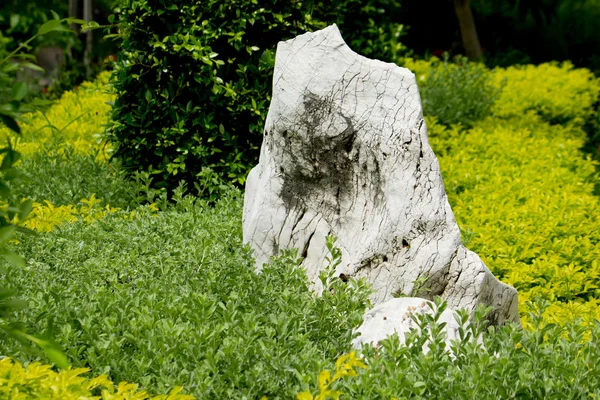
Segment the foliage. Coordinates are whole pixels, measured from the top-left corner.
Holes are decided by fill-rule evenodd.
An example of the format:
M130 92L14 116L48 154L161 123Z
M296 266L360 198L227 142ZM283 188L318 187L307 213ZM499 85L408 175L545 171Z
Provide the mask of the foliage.
M564 326L544 324L540 315L547 304L543 302L530 305L535 328L532 332L513 325L486 329L482 319L485 310L479 309L473 322L468 323L468 313L460 312L456 318L462 327L459 331L460 340L453 341L450 349L446 349L443 325L438 322L445 305L437 299L434 316L420 315L416 317L419 330L414 330L406 336L406 345L400 345L396 334L380 341L378 346L365 346L362 351L363 361L368 366L368 370L354 378L341 381L338 388L346 398L359 399L385 398L402 399L504 399L508 398L579 399L596 398L600 393L600 372L596 367L596 360L599 355L600 323L596 322L589 330L590 341L584 340L583 335L589 329L581 325L569 323ZM428 353L422 347L428 340ZM482 342L469 339L482 337Z
M27 232L28 230L20 226L32 210L32 202L28 200L22 201L12 199L10 183L20 176L20 172L14 167L21 155L13 148L10 133L20 134L21 130L17 121L21 113L27 109L22 103L28 92L27 85L19 81L13 85L8 98L4 89L0 101L0 127L6 126L8 132L3 139L7 142L7 146L0 149L3 158L0 167L0 200L4 200L0 206L0 253L9 263L18 268L23 267L24 262L17 254L7 248L7 244L15 235L16 231ZM50 340L46 338L29 334L16 322L9 322L11 315L11 311L15 311L15 302L11 297L15 292L4 287L0 287L0 331L25 345L32 343L41 348L52 362L63 368L67 366L67 359L58 346ZM15 50L9 52L3 47L0 53L0 84L5 84L10 81L11 73L26 66L36 68L33 64L26 62L29 58L23 51L28 48L32 41L49 33L69 31L64 24L81 22L71 18L61 20L55 13L54 19L46 22L38 28L37 33L25 42L19 44ZM7 273L2 269L1 273Z
M595 78L589 70L583 69L574 69L571 63L566 62L561 64L549 63L536 66L531 65L510 67L505 69L497 69L494 75L494 82L505 82L505 86L495 108L496 115L503 117L519 117L531 110L550 123L573 123L580 126L594 117L595 111L593 106L600 93L600 79Z
M326 287L326 297L315 297L309 289L306 276L293 253L286 253L256 275L249 248L242 246L241 221L242 202L238 191L232 191L210 208L206 202L179 195L175 205L163 212L154 213L147 209L137 209L133 221L122 213L114 213L91 225L83 221L63 225L58 229L32 240L24 236L19 247L28 262L24 268L1 277L7 285L19 291L29 306L17 315L32 330L52 330L74 367L89 366L94 374L108 373L112 380L136 382L152 392L165 392L178 384L199 398L247 398L265 395L270 399L290 398L312 386L316 372L328 368L331 360L349 351L353 328L361 322L368 293L363 282L335 280ZM17 359L27 357L9 339L0 336L0 347Z
M83 198L88 198L94 194L106 204L122 209L133 208L138 204L138 193L142 188L126 178L124 172L117 162L107 163L111 149L103 140L104 125L108 122L111 108L110 103L114 98L108 91L108 73L103 73L93 82L85 82L76 89L67 92L49 108L28 113L20 117L21 136L14 135L6 128L0 126L0 135L15 140L18 150L28 156L21 160L19 166L22 173L19 179L12 183L12 195L15 202L27 197L43 205L47 200L55 206L69 206L77 203Z
M355 352L351 352L338 358L336 362L336 371L332 378L330 371L328 370L324 370L320 372L318 379L318 387L319 393L314 397L311 392L307 391L297 394L297 400L316 400L339 399L342 392L334 390L330 387L342 378L348 376L357 376L356 368L366 368L366 365L358 359Z
M425 115L437 117L438 121L447 125L460 123L467 128L471 127L475 122L491 114L494 104L501 91L501 84L496 84L491 73L483 64L471 62L462 57L456 57L452 63L447 58L442 61L435 59L428 66L428 73L419 80L423 107ZM412 62L406 62L409 68L413 66Z
M402 8L399 0L338 0L330 1L312 1L311 15L314 20L325 21L322 26L333 23L337 24L344 39L350 48L369 58L379 59L388 62L396 62L400 56L407 52L406 48L399 42L400 37L405 36L405 27L395 19L395 14Z
M9 358L2 358L0 362L0 397L7 399L18 399L35 398L69 400L97 399L102 400L127 400L131 399L142 400L148 399L161 400L191 400L195 397L179 394L182 388L175 388L168 395L156 396L151 396L144 391L138 391L138 385L120 382L117 387L104 375L90 379L80 376L90 370L86 368L68 369L57 372L53 371L50 366L35 362L28 365L24 368L21 364ZM94 391L98 395L93 395Z
M38 111L25 114L20 117L22 128L21 136L17 144L19 151L25 155L30 155L40 151L52 150L64 148L67 143L77 154L87 154L98 153L98 157L106 159L110 148L103 143L104 126L109 120L110 104L114 98L108 91L108 73L99 74L97 81L84 83L72 91L66 92L57 103L44 112ZM9 137L10 131L6 129L0 128L0 136Z
M243 185L250 168L256 164L262 139L263 124L269 104L276 43L302 33L320 28L333 21L340 22L355 50L370 55L380 54L384 59L394 59L402 48L398 41L403 27L392 22L383 9L398 7L398 2L389 0L371 0L365 3L352 0L338 0L334 2L301 2L226 0L194 1L188 4L177 0L158 3L145 0L125 0L117 10L120 35L123 39L123 50L116 65L113 81L118 95L115 105L110 133L117 150L115 155L128 170L150 171L155 174L153 185L171 190L183 179L191 189L196 176L205 168L211 169L228 181Z
M46 200L44 204L34 202L32 205L31 217L22 223L24 227L40 232L47 232L51 231L56 227L64 223L71 223L76 221L80 218L86 222L91 223L103 218L110 213L115 213L119 210L108 205L102 206L102 202L93 195L88 199L82 198L76 206L70 204L56 207L50 202Z
M496 275L519 290L520 306L538 296L553 302L547 312L547 320L563 323L577 315L589 323L600 316L599 298L600 272L597 260L600 256L600 236L595 228L600 222L598 197L594 195L594 183L597 179L596 163L580 150L586 142L586 134L582 128L586 119L592 118L591 111L598 96L598 86L587 71L574 69L569 65L551 65L498 69L494 72L496 81L505 80L506 85L495 106L497 118L489 118L479 122L469 131L456 127L446 128L429 117L428 124L431 144L439 159L450 202L468 246L478 253ZM420 62L414 64L419 75L426 69L427 64ZM523 315L526 327L532 323Z
M32 38L36 34L39 27L45 23L53 19L51 11L62 17L68 17L68 2L60 1L61 2L27 0L23 1L17 0L3 0L3 6L0 10L0 29L10 40L9 50L12 51L16 49L20 43ZM39 46L54 45L65 46L73 43L73 35L64 30L62 31L55 31L34 40L32 44Z
M93 154L85 155L75 153L72 147L66 144L55 150L41 149L25 158L18 164L22 174L19 180L14 182L12 186L14 199L28 198L39 203L50 202L56 206L64 206L76 204L81 198L88 198L94 194L106 204L123 209L134 208L139 204L138 192L143 189L133 181L128 180L118 164L100 160Z
M554 60L564 61L570 60L580 67L587 67L597 72L600 71L600 57L591 50L598 47L600 43L597 33L597 22L600 18L600 2L596 0L526 0L511 2L499 0L472 0L472 6L481 40L490 53L488 63L492 65L507 66L511 64L527 62L538 63Z
M114 106L111 139L117 148L115 156L121 159L125 169L153 171L155 186L173 189L182 179L192 188L195 177L203 167L209 167L231 182L243 183L249 168L256 163L262 138L262 129L268 106L273 64L273 51L278 41L291 38L315 26L304 14L302 2L282 2L274 0L263 2L239 0L182 2L177 0L169 0L160 4L145 0L125 0L116 12L124 47L115 68L113 83L118 95Z

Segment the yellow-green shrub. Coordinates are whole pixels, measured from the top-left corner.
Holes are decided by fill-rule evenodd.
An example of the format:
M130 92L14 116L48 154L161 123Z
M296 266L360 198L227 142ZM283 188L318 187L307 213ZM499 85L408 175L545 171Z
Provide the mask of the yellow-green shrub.
M72 146L76 152L83 154L91 154L100 149L106 150L106 146L102 144L103 125L107 123L111 107L107 102L113 101L113 96L108 91L108 72L99 75L96 81L83 83L78 89L64 93L60 100L45 112L40 111L23 115L19 124L23 133L16 148L25 156L43 150L44 146L56 142ZM13 135L6 127L0 127L0 136Z
M579 150L585 141L585 132L572 126L550 125L531 113L511 120L486 119L469 132L445 128L431 120L428 124L433 148L438 155L449 199L468 246L477 252L498 277L518 289L521 306L538 295L555 303L546 313L550 320L561 322L576 316L591 320L600 317L596 299L600 297L600 245L600 205L597 197L593 195L594 162Z
M594 111L592 106L600 93L600 80L596 79L591 71L584 69L575 69L571 63L566 62L561 64L549 63L538 65L513 66L505 69L501 68L495 70L494 78L498 84L504 81L506 85L495 107L495 114L502 117L519 117L531 110L539 114L546 120L552 122L565 122L570 121L581 125L593 115Z
M431 144L439 158L449 198L468 246L479 253L495 274L518 289L523 321L528 325L524 304L539 295L553 303L546 311L547 322L564 322L578 316L588 322L600 318L600 308L597 300L600 296L600 229L600 206L598 198L593 193L597 166L588 156L580 150L588 139L581 126L593 116L593 106L600 94L600 81L588 70L575 68L569 63L548 63L537 66L529 65L494 69L493 78L497 85L505 85L493 108L494 116L476 124L474 129L445 128L433 119L428 119ZM427 60L405 60L403 65L414 72L420 85L425 85L431 67L438 59Z
M547 63L539 65L528 65L494 69L493 79L496 85L503 88L502 92L496 102L494 108L494 116L506 118L514 117L518 118L530 111L539 114L546 120L553 123L571 122L581 125L594 114L593 105L600 93L600 80L594 77L593 73L586 69L576 69L569 61L561 64L555 63ZM430 71L440 60L436 56L428 60L403 59L402 65L414 73L420 86L425 85Z
M88 199L81 199L78 205L72 205L54 206L50 201L45 201L44 204L34 202L31 215L23 224L24 227L41 232L48 232L63 223L74 222L80 218L89 223L102 219L108 214L119 211L119 209L110 207L109 205L102 206L102 202L93 195Z
M121 382L116 386L104 375L89 379L81 376L90 370L86 368L69 369L58 372L52 370L51 366L34 362L25 367L10 358L0 359L0 398L10 400L40 399L49 400L53 399L60 400L143 400L147 399L162 400L193 400L193 396L180 394L181 387L174 388L168 395L152 396L146 392L138 390L138 385Z

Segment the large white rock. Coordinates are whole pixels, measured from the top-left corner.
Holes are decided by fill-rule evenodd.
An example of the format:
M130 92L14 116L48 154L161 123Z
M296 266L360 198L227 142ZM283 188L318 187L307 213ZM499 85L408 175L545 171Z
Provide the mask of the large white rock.
M318 276L328 254L325 242L326 235L334 235L343 257L336 273L358 278L366 276L376 291L371 299L377 304L387 301L397 293L431 299L436 295L443 297L452 309L467 308L472 311L479 302L493 306L490 322L518 321L516 289L498 281L475 253L468 250L462 244L459 230L447 199L437 160L428 142L419 93L414 75L408 69L357 55L345 43L334 25L317 32L304 34L279 44L277 48L272 100L266 121L259 163L250 173L247 179L243 219L243 239L253 247L258 269L285 248L298 248L309 278L317 291L321 290Z

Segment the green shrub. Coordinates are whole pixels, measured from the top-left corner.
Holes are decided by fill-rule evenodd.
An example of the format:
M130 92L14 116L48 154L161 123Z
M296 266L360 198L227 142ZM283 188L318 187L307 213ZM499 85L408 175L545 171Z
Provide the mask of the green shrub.
M439 122L448 125L461 123L466 128L470 127L477 121L491 114L494 103L500 94L501 90L494 82L492 72L487 69L484 64L470 62L465 58L457 57L453 63L446 59L432 64L425 79L419 82L424 114L428 116L436 116Z
M325 27L326 23L340 22L354 50L369 55L379 55L386 59L395 59L401 50L398 40L402 32L402 25L394 24L383 9L398 7L397 1L371 0L365 3L352 0L339 0L335 2L311 2L311 7L300 1L197 0L190 2L171 0L161 2L145 0L124 0L117 12L124 47L112 78L118 95L114 109L110 136L117 149L115 154L128 170L151 171L154 175L153 185L171 190L183 179L191 189L197 175L204 168L211 168L228 181L243 185L249 169L257 163L262 137L263 124L269 105L275 48L278 41L290 39L301 33ZM311 12L321 21L309 17Z
M406 346L399 345L396 334L382 341L378 347L368 346L363 349L363 361L369 369L359 372L358 377L342 379L334 388L350 399L501 399L582 399L597 398L600 394L600 371L596 366L596 360L600 355L600 321L590 328L575 323L562 326L542 323L540 315L547 303L539 302L531 306L532 320L536 322L534 331L523 330L515 325L486 329L477 316L473 323L467 323L468 313L461 313L459 318L463 327L459 332L460 340L451 344L451 352L446 349L442 332L438 319L445 306L438 300L434 316L417 316L417 325L428 334L419 334L414 331L407 335ZM469 337L482 337L482 343L466 342ZM430 333L433 339L428 343L429 353L422 351ZM584 334L589 334L591 341L584 340Z
M364 56L389 62L396 62L401 55L408 50L398 40L406 34L404 25L397 23L396 16L401 7L400 0L327 0L325 1L314 1L311 14L313 19L337 24L344 39L350 48Z
M504 118L521 116L527 112L534 112L550 123L572 123L581 126L595 117L594 104L600 96L600 81L588 69L575 69L571 63L566 62L561 64L553 63L548 63L537 66L531 65L515 66L504 69L495 69L494 74L494 80L498 84L505 81L505 86L495 108L496 115Z
M236 192L225 196L211 208L205 202L183 197L166 212L154 213L138 209L134 220L123 218L124 214L112 214L92 225L77 221L31 240L23 237L20 250L28 261L25 267L0 278L10 287L19 291L29 306L17 316L31 329L52 331L74 367L89 367L94 375L107 373L113 381L137 382L150 392L163 393L178 385L199 398L253 398L265 395L270 399L287 398L315 386L314 378L320 369L329 368L336 357L350 350L351 330L361 322L368 292L362 283L331 278L325 296L317 298L310 292L305 272L291 254L283 256L256 275L249 249L241 244L241 195ZM15 344L0 335L0 349L19 360L29 360Z
M124 42L113 76L113 83L117 92L110 135L116 146L116 155L126 169L153 171L155 185L172 189L183 179L192 189L195 176L204 167L210 167L226 179L241 184L250 168L257 162L264 120L268 109L274 50L278 41L291 38L317 26L306 15L302 2L227 0L162 1L124 0L116 13Z
M49 150L45 152L39 151L23 159L19 166L24 175L13 184L13 193L16 199L29 198L34 201L39 202L49 201L56 206L76 204L83 198L88 198L93 194L106 204L123 209L134 208L138 205L138 198L139 186L127 178L117 163L109 163L100 160L92 154L86 155L75 153L71 147L63 146L60 152Z

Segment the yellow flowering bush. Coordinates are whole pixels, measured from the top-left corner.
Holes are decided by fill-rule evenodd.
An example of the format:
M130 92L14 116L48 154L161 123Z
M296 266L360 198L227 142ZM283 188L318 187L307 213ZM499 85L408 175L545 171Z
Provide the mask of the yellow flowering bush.
M122 382L115 386L105 374L91 379L80 376L90 371L86 368L68 369L57 372L47 365L43 365L37 362L32 363L25 367L10 358L0 359L0 398L8 400L45 399L50 400L54 399L59 400L144 400L148 399L161 400L193 400L193 396L181 394L182 387L175 388L167 395L151 396L145 391L138 390L138 385Z
M106 157L107 149L103 142L102 136L104 129L103 125L107 123L111 106L107 103L113 101L114 97L108 90L108 71L100 74L96 81L83 83L78 89L65 92L59 101L45 112L39 111L23 115L19 123L22 131L22 136L18 140L17 150L25 156L44 150L44 146L54 143L71 145L78 154L92 154L98 150L103 150L102 156ZM0 129L0 137L15 136L3 125Z

